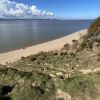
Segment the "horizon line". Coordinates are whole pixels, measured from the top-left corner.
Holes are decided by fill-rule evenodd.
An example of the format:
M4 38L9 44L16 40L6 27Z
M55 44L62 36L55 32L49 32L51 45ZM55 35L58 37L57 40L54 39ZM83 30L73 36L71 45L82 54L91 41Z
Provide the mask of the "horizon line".
M93 20L97 18L95 18L0 18L0 20Z

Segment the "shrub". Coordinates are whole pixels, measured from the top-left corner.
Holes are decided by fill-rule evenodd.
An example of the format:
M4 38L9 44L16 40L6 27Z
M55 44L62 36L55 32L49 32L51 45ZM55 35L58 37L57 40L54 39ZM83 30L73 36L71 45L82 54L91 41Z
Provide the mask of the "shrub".
M89 27L88 31L89 35L95 35L93 34L97 32L100 31L100 17L98 17Z
M68 50L69 50L70 46L68 43L64 45L63 49Z

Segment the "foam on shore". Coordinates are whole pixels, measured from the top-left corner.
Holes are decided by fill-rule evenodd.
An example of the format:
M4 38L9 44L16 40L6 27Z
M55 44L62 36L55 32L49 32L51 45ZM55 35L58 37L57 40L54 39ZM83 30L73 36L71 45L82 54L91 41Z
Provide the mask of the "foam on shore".
M69 43L71 43L73 39L79 40L78 39L81 37L79 36L87 33L87 29L83 29L85 30L81 30L77 32L76 32L64 37L50 41L51 42L47 42L37 45L25 48L26 49L21 49L8 52L4 53L1 53L0 56L0 64L6 64L6 62L8 62L12 63L18 60L22 57L26 57L30 55L36 54L42 51L48 52L47 51L57 50L61 49L64 45L64 44Z

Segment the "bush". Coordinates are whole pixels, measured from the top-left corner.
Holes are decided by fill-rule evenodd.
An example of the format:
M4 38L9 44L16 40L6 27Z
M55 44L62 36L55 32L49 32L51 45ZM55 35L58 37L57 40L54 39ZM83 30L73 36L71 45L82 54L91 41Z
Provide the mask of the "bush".
M100 17L98 17L89 27L88 31L89 35L94 35L95 32L100 31Z
M68 50L69 50L70 46L68 43L64 45L63 49Z

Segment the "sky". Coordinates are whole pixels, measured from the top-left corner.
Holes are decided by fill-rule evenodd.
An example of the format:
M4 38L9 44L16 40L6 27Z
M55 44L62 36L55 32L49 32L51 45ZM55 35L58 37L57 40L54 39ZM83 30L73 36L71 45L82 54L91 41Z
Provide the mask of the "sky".
M37 18L36 19L40 18L40 19L44 18L42 19L49 18L56 18L60 19L58 18L67 19L92 19L97 17L100 16L100 0L0 0L0 18L22 18L20 19L28 18L33 19Z

